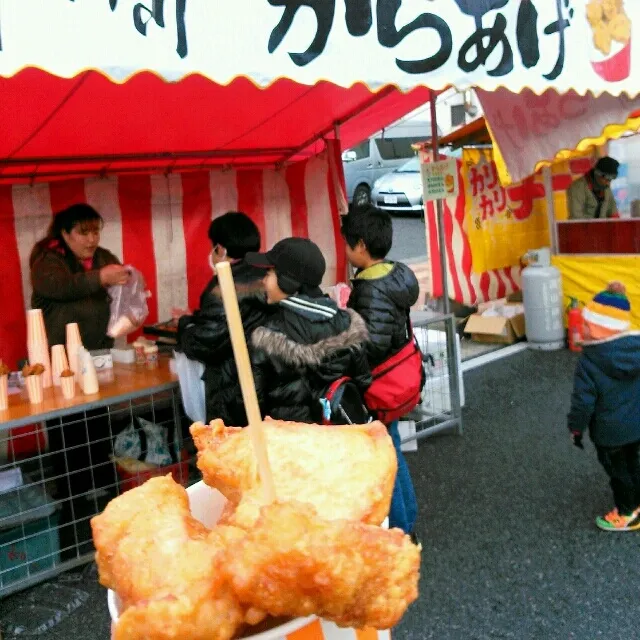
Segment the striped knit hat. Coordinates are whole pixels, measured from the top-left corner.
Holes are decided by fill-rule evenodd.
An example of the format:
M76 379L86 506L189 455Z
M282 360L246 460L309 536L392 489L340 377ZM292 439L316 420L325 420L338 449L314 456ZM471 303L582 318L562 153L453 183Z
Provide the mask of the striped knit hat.
M593 299L583 310L583 318L589 330L591 340L600 340L608 338L629 330L631 323L630 303L626 295L626 290L623 284L619 282L611 282L606 290L597 294Z

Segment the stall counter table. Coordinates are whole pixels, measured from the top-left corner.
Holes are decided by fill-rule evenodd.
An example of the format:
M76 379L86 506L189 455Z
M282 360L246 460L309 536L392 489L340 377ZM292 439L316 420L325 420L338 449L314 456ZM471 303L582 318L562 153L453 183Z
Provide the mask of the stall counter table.
M45 470L52 454L37 444L36 450L17 461L0 461L0 473L19 467L23 481L21 486L11 490L17 495L18 512L11 516L11 522L18 520L23 524L9 524L3 528L0 522L0 598L21 590L94 559L94 551L91 541L90 518L102 510L112 495L108 491L101 497L89 484L87 494L72 495L72 521L61 519L63 503L54 497L53 489L65 476L53 476ZM65 400L59 387L45 388L43 404L31 405L25 390L9 396L9 408L0 413L0 438L8 442L23 437L21 427L48 422L47 431L51 422L74 416L79 429L85 428L89 434L96 413L107 415L117 414L128 422L136 415L148 412L161 424L173 424L178 446L182 450L180 398L178 377L171 372L168 357L160 357L157 369L148 369L143 365L114 363L112 381L101 380L98 394L84 395L76 385L76 396L70 400ZM35 509L24 500L29 496L33 500L34 493L51 506ZM91 459L89 469L92 474L102 468L105 461ZM121 489L116 485L109 490L119 493ZM74 446L66 444L65 455ZM70 477L67 465L67 483ZM34 439L39 442L38 434Z
M113 380L109 382L100 381L100 391L96 394L85 396L76 384L76 395L73 399L65 400L59 387L53 387L44 390L44 400L42 404L33 405L29 402L25 388L18 394L9 395L9 409L0 412L0 431L74 414L79 412L103 407L178 388L178 377L169 370L169 357L160 357L158 367L154 369L148 369L143 365L113 363Z

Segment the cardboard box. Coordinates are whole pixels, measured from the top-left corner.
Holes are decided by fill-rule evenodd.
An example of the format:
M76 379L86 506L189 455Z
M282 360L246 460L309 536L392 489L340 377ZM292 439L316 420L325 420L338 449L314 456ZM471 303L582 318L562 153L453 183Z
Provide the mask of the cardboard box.
M526 335L524 313L519 313L511 317L506 317L497 315L487 316L483 316L481 311L471 316L468 320L465 329L465 333L471 334L472 340L483 343L511 344L522 338ZM512 305L506 304L505 307L515 307L521 305Z

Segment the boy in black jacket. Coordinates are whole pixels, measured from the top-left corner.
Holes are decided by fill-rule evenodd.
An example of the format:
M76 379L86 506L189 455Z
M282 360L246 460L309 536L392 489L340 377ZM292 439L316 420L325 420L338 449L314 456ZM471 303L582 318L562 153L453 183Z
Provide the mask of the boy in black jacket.
M369 331L369 341L367 345L367 356L372 369L405 345L408 340L407 314L419 297L419 285L413 271L404 264L385 260L392 246L393 231L391 218L389 214L373 206L354 211L343 218L342 230L347 246L347 257L356 271L348 306L363 317ZM407 465L403 456L397 420L387 426L395 445L398 458L398 470L389 517L391 526L400 528L412 535L417 515L417 500Z
M596 525L602 530L616 532L640 530L640 333L629 331L631 317L629 304L623 284L615 282L610 284L606 290L596 295L583 311L585 340L583 351L576 369L571 408L568 418L568 427L575 446L582 448L583 433L587 428L597 451L598 459L609 477L615 505L611 512L596 519Z
M344 376L350 377L362 392L370 385L371 379L364 346L368 336L365 323L357 313L338 309L335 303L319 289L326 269L324 258L320 250L312 241L302 238L289 238L280 241L267 253L248 253L245 259L249 264L268 270L263 280L268 303L273 306L273 312L265 325L255 330L251 338L253 371L256 389L263 416L284 420L311 423L321 423L323 415L322 396L330 384Z

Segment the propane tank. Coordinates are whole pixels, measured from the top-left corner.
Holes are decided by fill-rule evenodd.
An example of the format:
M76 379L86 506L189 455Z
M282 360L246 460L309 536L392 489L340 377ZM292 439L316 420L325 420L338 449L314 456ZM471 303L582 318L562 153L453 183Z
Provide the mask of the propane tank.
M530 251L523 257L528 266L522 271L522 286L527 339L531 349L548 351L561 349L565 348L565 331L563 319L562 290L560 271L551 265L551 253L549 247Z
M571 298L570 304L567 315L568 333L568 342L570 351L579 352L582 352L583 330L583 319L582 312L578 300L575 298Z

